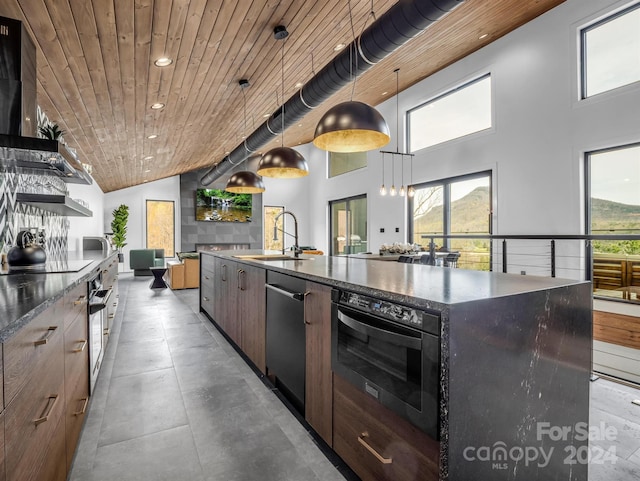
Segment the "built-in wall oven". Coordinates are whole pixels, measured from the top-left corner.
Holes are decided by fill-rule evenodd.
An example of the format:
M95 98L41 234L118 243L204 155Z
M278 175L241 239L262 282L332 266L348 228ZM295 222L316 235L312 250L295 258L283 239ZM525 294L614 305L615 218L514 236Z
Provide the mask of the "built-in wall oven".
M105 309L109 300L111 289L103 289L101 274L90 280L88 288L89 292L88 312L89 320L89 353L90 371L89 375L90 379L90 392L92 394L101 364L104 352L105 343L103 326Z
M352 292L334 289L332 295L332 370L434 438L438 440L439 414L440 334L440 313L421 310Z

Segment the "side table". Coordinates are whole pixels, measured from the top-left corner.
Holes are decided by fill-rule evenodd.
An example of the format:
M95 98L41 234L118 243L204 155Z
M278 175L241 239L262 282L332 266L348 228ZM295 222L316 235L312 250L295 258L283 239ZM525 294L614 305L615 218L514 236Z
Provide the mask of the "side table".
M154 278L150 285L150 289L163 289L168 287L166 283L163 278L164 274L166 273L167 269L166 267L151 267L150 270L153 274Z

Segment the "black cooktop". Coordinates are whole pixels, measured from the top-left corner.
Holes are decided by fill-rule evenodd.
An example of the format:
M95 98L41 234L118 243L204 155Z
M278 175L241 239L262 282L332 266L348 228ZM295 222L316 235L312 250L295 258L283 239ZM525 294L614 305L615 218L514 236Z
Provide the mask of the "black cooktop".
M48 262L42 267L38 266L28 267L19 267L12 269L8 269L6 265L0 271L0 275L30 273L55 273L78 272L93 262L90 260L70 260L68 261L54 261Z

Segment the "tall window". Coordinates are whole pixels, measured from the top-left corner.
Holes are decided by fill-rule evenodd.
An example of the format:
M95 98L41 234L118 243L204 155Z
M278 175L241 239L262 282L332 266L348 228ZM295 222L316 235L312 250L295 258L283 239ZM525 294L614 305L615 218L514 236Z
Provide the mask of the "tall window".
M367 199L365 195L333 201L330 202L330 220L331 230L330 255L348 254L359 253L368 251L367 231Z
M582 97L585 98L629 84L640 81L640 2L631 7L606 18L586 28L581 31L582 47Z
M147 240L146 247L154 249L164 249L165 257L174 257L175 253L174 248L175 243L174 238L175 229L174 214L174 201L150 200L146 200L146 226Z
M409 151L414 152L421 149L490 128L492 124L491 75L486 75L427 102L407 112L407 118L409 137Z
M589 192L587 210L587 225L592 235L613 235L640 234L640 143L612 149L593 152L586 154L587 190ZM592 277L594 295L612 297L636 302L640 302L640 240L625 239L592 241L593 266Z
M436 181L415 186L415 196L409 199L409 222L410 242L420 244L427 250L432 237L436 235L464 235L470 237L463 239L451 239L433 238L437 248L452 251L459 251L461 255L458 261L458 267L479 270L490 270L490 242L486 239L474 239L474 235L487 235L491 233L491 171Z
M367 166L367 152L350 152L346 153L336 152L328 152L328 162L329 166L328 171L328 177L332 177L356 170Z

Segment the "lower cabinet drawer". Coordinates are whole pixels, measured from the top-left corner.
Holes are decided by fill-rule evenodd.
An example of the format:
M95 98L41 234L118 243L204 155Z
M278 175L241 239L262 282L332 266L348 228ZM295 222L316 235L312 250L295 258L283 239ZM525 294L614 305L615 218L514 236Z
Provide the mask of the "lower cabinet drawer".
M65 451L65 442L66 436L64 419L60 419L54 432L53 437L50 443L46 448L44 455L43 463L34 479L40 481L64 481L67 479L68 467L71 461L67 458L65 463L66 452Z
M364 480L369 481L437 481L439 476L439 443L365 394L358 390L345 380L334 374L333 450Z
M88 299L88 292L87 283L85 282L77 286L64 296L64 329L66 330L77 317L82 315L86 316Z
M88 329L86 317L79 317L64 334L64 365L65 377L64 381L66 405L64 422L66 430L66 452L67 468L70 469L73 457L83 423L89 399L89 386Z
M50 342L50 355L33 367L33 373L28 382L8 405L5 411L5 438L6 472L8 481L19 481L49 479L55 479L39 475L41 469L48 463L47 459L48 453L61 449L63 454L58 460L66 472L66 461L63 417L65 408L64 371L62 336L60 335ZM57 446L56 442L61 442L62 447ZM61 423L62 435L59 431Z
M214 318L213 313L214 304L213 297L213 293L212 289L207 292L201 288L200 292L201 302L201 308L212 318Z

